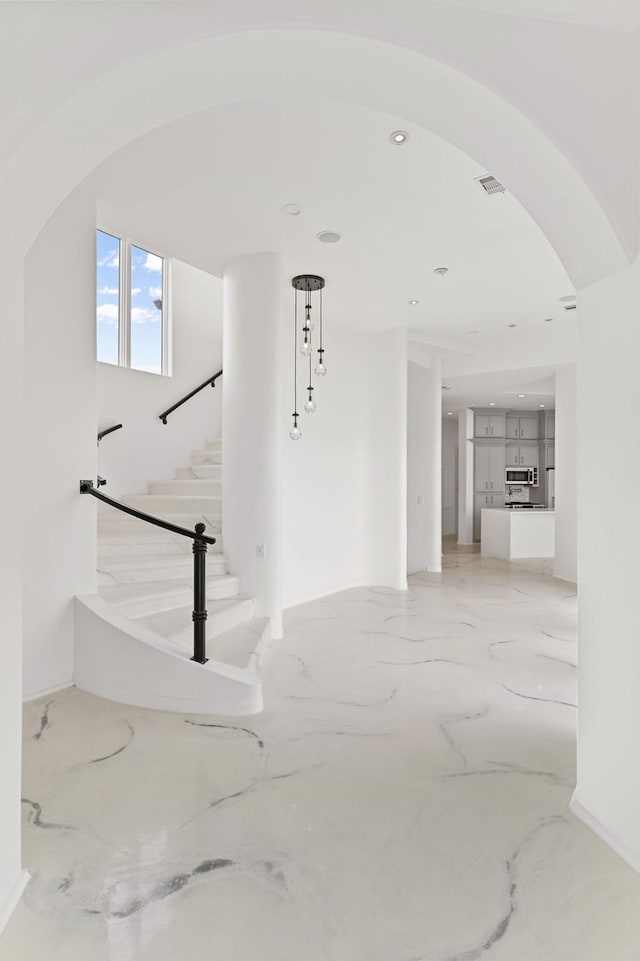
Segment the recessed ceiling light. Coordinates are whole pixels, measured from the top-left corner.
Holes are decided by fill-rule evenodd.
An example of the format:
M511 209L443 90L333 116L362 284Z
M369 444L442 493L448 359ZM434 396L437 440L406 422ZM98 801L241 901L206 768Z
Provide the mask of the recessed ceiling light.
M565 295L559 298L560 303L570 303L576 300L577 296L574 294L568 294L570 295Z
M407 142L409 135L406 131L402 130L396 130L391 133L389 138L391 143L395 145L401 145Z
M339 242L342 238L342 236L338 231L334 230L324 230L317 234L317 239L324 243L331 244Z
M547 406L544 404L539 404L538 407L540 408L544 408Z
M411 305L415 305L419 304L419 301L417 300L410 300L408 303Z
M522 393L521 393L517 395L518 397L518 398L522 399L526 397L526 395Z
M516 328L517 326L517 324L513 323L506 325L510 328Z
M544 322L547 323L553 322L553 318L549 317L551 318L545 318Z
M449 272L449 268L445 267L437 267L432 271L439 276L443 277Z
M474 407L478 406L476 405L478 404L474 402L469 406Z
M496 406L495 402L489 402L488 406L492 406L490 407Z
M452 411L448 411L447 414L448 416L452 416Z
M281 206L281 213L291 216L299 216L302 212L302 207L297 204L293 203L289 203Z

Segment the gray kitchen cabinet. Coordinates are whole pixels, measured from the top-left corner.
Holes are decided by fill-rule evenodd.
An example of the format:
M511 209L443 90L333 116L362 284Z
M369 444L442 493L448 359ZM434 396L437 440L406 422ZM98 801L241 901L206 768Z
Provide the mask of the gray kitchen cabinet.
M505 469L504 449L503 445L475 444L475 491L480 492L495 492L504 491Z
M528 414L526 415L508 415L506 418L506 431L505 435L508 440L534 440L539 438L538 416L535 414Z
M487 508L500 508L504 507L504 492L496 494L484 494L476 493L474 500L474 512L473 535L475 541L480 540L481 534L481 510Z
M505 452L505 463L507 467L535 467L539 466L539 453L538 446L534 444L524 444L520 445L512 444L507 444Z
M545 419L545 437L548 439L555 439L555 413L547 413Z
M505 416L502 414L490 415L476 414L474 418L474 437L493 437L500 438L505 436Z

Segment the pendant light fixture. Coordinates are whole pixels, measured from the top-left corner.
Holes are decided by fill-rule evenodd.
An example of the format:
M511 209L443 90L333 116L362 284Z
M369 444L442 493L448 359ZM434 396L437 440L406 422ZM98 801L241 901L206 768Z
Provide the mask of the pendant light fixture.
M304 321L302 329L302 338L299 351L305 359L309 359L309 383L307 388L308 398L304 406L305 413L314 413L316 409L314 397L314 388L312 383L313 361L312 333L315 327L312 317L313 302L312 295L317 293L319 337L318 363L315 369L315 375L321 377L327 373L324 361L322 309L322 293L325 283L324 278L311 274L303 274L293 278L291 282L295 291L294 312L294 401L293 428L290 432L290 439L297 440L301 438L302 432L298 424L297 395L298 339L298 293L304 293Z

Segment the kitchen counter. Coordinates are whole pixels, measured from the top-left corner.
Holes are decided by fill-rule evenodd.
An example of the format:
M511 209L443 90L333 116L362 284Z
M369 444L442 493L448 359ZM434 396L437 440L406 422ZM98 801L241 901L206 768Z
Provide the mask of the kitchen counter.
M508 560L520 558L542 558L555 556L555 511L548 509L523 509L502 507L491 509L484 508L481 512L481 554Z

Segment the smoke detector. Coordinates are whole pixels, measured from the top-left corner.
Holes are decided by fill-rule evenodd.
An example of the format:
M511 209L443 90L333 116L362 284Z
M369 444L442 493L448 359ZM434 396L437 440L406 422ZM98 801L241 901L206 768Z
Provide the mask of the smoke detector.
M501 183L492 175L486 175L477 179L477 180L488 195L507 192L505 186Z

